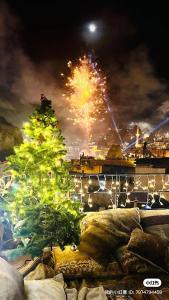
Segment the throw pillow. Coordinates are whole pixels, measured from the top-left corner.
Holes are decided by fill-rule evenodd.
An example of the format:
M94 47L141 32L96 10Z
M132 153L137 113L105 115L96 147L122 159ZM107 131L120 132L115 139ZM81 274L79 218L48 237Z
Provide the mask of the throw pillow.
M51 279L37 280L24 280L26 299L29 300L37 300L41 299L52 300L60 299L58 300L66 300L66 296L64 290L64 282L63 277L61 274Z
M149 274L149 276L155 274L163 273L167 273L166 271L153 263L152 262L145 259L139 255L132 252L133 251L128 250L127 245L126 245L117 249L116 254L116 256L125 274Z
M165 266L165 258L166 246L163 240L155 235L150 234L146 233L141 230L137 228L138 229L133 230L131 237L127 246L128 250L130 250L153 262L158 265L164 268Z
M105 265L100 264L86 254L78 250L74 251L71 250L70 246L66 246L63 252L59 247L56 247L53 251L54 258L55 262L55 270L56 274L63 273L65 278L82 278L91 277L100 278L112 276L117 277L122 275L122 272L118 262L115 259L110 261L107 265L103 266Z

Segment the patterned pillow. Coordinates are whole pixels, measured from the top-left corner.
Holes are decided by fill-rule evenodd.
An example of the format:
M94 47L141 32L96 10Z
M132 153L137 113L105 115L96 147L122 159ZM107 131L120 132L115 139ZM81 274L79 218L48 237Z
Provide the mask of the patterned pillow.
M169 244L169 211L168 209L164 210L158 209L159 210L144 211L140 211L141 223L142 226L144 231L148 233L153 234L158 236Z
M117 277L122 275L122 272L120 267L117 261L116 260L112 260L109 264L105 266L100 264L86 254L79 251L80 250L72 251L70 247L71 246L66 246L63 252L59 247L56 247L53 251L54 258L55 262L55 272L56 274L63 273L64 277L67 278L78 278L91 277L100 278L112 276Z
M82 252L84 252L96 260L102 262L110 256L116 250L119 245L126 244L130 237L132 230L136 228L141 228L140 221L140 217L138 209L120 209L113 210L107 210L89 214L82 220L81 225L81 239L79 249Z
M128 250L130 250L153 262L158 265L164 268L166 267L165 260L166 250L166 246L163 240L155 235L150 234L146 233L141 230L137 228L138 229L133 230L131 237L127 246Z
M142 273L151 275L156 274L162 273L166 273L166 271L153 263L152 262L145 259L139 255L138 255L127 249L127 245L120 247L116 252L116 256L125 274L142 274Z

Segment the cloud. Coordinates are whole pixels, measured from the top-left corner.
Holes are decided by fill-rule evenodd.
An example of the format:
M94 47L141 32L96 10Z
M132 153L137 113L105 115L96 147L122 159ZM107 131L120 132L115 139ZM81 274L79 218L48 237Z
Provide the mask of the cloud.
M167 101L164 101L158 109L159 112L161 117L167 116L165 115L168 114L169 110L169 100L165 100Z
M149 124L151 123L145 122L131 122L130 125L131 128L135 126L137 126L142 130L140 131L144 131L143 132L148 130L149 132L152 128L153 127Z
M152 65L149 60L147 49L144 47L139 47L132 52L123 68L116 66L111 70L112 74L111 79L110 93L111 97L111 102L117 118L122 126L124 126L132 121L135 122L145 122L152 125L156 124L160 120L159 109L165 102L168 97L167 84L156 77L155 71Z
M51 62L45 62L40 65L34 64L28 56L24 52L18 37L18 33L21 25L17 19L12 15L7 6L3 3L0 4L0 82L0 116L5 116L6 119L13 124L21 127L23 122L33 110L36 104L40 104L40 96L43 92L48 98L52 100L54 109L66 135L71 137L71 136L76 134L75 129L68 124L67 117L69 113L68 108L63 97L62 98L63 91L60 87L56 77L53 75L52 64ZM54 73L59 73L56 69Z

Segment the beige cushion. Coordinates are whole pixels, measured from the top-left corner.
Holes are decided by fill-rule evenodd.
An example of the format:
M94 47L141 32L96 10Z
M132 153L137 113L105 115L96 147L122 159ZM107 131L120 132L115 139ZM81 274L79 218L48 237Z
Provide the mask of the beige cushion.
M64 290L64 282L63 277L60 273L60 275L56 276L52 279L36 280L25 280L25 287L26 299L29 300L41 300L39 299L46 300L57 300L55 299L62 300L66 300L66 296Z

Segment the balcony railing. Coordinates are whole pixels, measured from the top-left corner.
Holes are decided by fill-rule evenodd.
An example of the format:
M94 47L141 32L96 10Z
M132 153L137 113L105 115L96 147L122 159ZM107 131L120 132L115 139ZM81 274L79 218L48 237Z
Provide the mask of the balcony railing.
M157 173L149 174L144 174L139 174L80 174L72 175L74 183L74 187L70 194L71 197L76 200L80 200L85 210L90 210L104 208L131 207L137 207L150 209L153 208L165 208L169 207L169 174L161 174Z

